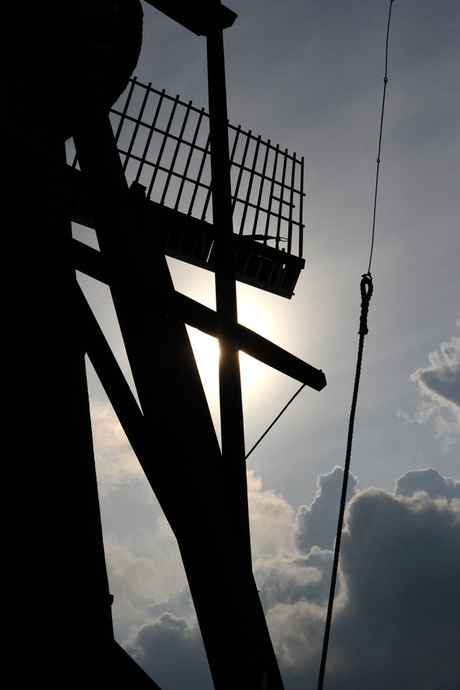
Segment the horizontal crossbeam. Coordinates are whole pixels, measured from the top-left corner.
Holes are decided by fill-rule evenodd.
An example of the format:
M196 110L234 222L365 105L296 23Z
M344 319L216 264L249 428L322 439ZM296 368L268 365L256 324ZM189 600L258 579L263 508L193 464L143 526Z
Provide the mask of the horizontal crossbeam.
M237 16L232 10L218 3L214 0L146 0L147 3L153 6L197 35L207 35L211 25L216 22L217 17L218 28L223 29L228 28L232 26Z
M233 336L235 346L240 350L273 368L318 391L322 390L326 385L326 379L324 373L317 369L246 327L239 324L235 328ZM173 298L167 305L170 315L191 326L214 337L218 336L217 316L216 312L202 304L176 291ZM103 263L101 253L79 242L74 240L73 244L75 268L88 275L102 282L109 284L110 280Z
M326 385L326 379L324 373L295 356L248 328L238 324L234 332L234 345L243 352L277 370L318 391L322 390ZM174 315L189 325L217 338L217 314L211 309L180 293L175 293Z

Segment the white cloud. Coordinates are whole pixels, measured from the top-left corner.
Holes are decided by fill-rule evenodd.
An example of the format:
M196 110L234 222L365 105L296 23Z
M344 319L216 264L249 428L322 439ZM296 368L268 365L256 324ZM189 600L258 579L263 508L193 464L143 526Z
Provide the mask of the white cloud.
M292 550L293 544L292 522L294 512L291 506L280 496L272 490L263 490L261 480L251 469L248 473L248 496L251 532L251 543L253 559L263 555L269 555L274 556L284 550Z
M322 550L318 547L313 547L309 554L300 554L295 552L279 555L275 558L261 557L254 564L254 573L264 610L268 611L279 604L293 605L300 601L307 601L314 604L322 605L326 602L329 592L329 583L332 561L332 551Z
M186 577L175 538L165 518L161 516L149 525L149 530L136 541L126 536L122 539L111 533L104 535L104 545L110 590L114 598L112 613L116 638L120 640L126 638L132 626L139 626L167 610L176 614L189 615L192 609L189 593L181 599L189 604L179 608L179 595L174 593L181 592L186 586Z
M460 408L460 337L452 337L449 341L441 344L440 348L440 352L432 352L429 356L430 366L425 368L418 369L412 376L412 380L416 380L425 394L442 404L451 403ZM456 323L460 327L460 320Z
M101 495L105 495L113 491L122 484L144 475L139 462L134 454L122 427L110 405L98 398L93 396L91 400L91 414L99 491Z
M457 441L460 430L460 337L453 337L448 342L440 344L440 350L430 353L428 358L430 363L428 367L417 369L411 376L411 380L417 382L424 398L423 402L419 404L415 418L417 422L423 424L430 422L434 424L438 436L442 438L446 447ZM460 319L457 324L460 328Z
M277 604L267 613L267 621L271 636L282 674L285 690L303 690L308 687L315 687L319 665L324 628L325 614L325 608L306 601L299 601L292 604Z

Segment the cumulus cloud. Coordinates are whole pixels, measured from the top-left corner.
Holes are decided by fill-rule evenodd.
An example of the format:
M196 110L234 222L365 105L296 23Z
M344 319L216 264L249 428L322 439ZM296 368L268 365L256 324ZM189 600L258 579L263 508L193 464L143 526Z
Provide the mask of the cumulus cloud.
M453 498L460 498L460 481L450 478L445 478L436 470L431 468L420 470L409 471L397 480L395 493L398 495L409 497L420 491L426 492L427 496L432 499L443 497L449 500Z
M252 553L254 558L264 555L274 556L284 550L292 550L293 544L292 522L294 513L293 508L280 496L274 490L263 490L261 480L251 469L248 473L248 496L251 536Z
M458 497L458 482L441 477L434 469L405 474L397 482L397 495L379 489L367 489L355 495L347 510L347 526L343 535L339 577L341 585L335 604L327 670L327 682L336 689L403 688L413 690L455 687L460 673L459 644L460 595L457 583L460 577L460 501ZM328 592L331 553L316 546L305 556L299 554L283 561L279 557L259 568L265 576L261 581L261 595L267 610L267 619L287 690L299 690L317 684Z
M460 617L460 559L458 555L460 540L460 482L442 477L434 468L409 472L397 480L395 494L372 487L357 493L355 478L351 485L353 495L348 506L342 544L339 578L329 650L326 682L338 690L403 688L407 690L443 690L456 687L459 675ZM286 690L299 690L316 685L320 661L329 588L334 533L327 524L323 532L319 529L320 503L335 507L340 472L336 469L318 479L318 492L308 510L298 510L297 517L283 498L265 490L253 474L249 479L253 500L253 525L261 547L255 557L254 572ZM172 690L211 690L212 685L189 591L186 585L161 602L145 601L145 622L134 625L122 645L160 685ZM274 525L278 515L283 526L273 540L269 540L262 522ZM291 539L285 535L289 519ZM310 540L300 538L303 528Z
M309 554L292 553L279 555L275 558L261 557L254 562L254 574L260 593L262 604L266 612L278 604L291 605L301 601L306 601L322 606L327 600L329 592L329 580L332 561L332 551L322 550L318 547L313 547Z
M430 367L422 368L413 373L411 379L417 381L425 394L442 403L452 403L457 406L460 406L460 337L452 337L449 341L441 344L440 348L440 352L433 352L429 354ZM460 320L456 323L460 327Z
M105 535L104 545L110 590L114 598L112 613L115 633L118 640L126 638L132 626L138 626L166 611L179 615L190 615L193 610L189 591L186 585L186 577L175 538L164 517L160 517L149 526L149 540L143 539L140 544L127 539L122 543L112 534Z
M308 553L313 545L323 548L332 548L336 534L339 508L343 479L343 470L339 467L335 467L330 473L318 476L317 483L317 491L311 506L304 505L299 508L295 520L295 539L297 548L304 553ZM355 494L357 486L357 479L351 474L348 481L347 500Z
M214 690L198 626L196 619L175 616L169 613L165 612L156 620L149 622L137 629L133 629L130 638L123 643L123 647L148 674L163 688L183 688L189 690Z
M347 529L343 536L341 556L341 576L344 587L334 620L330 651L329 679L334 688L424 688L432 690L457 686L460 669L458 651L460 644L460 597L458 585L460 578L460 561L458 554L460 539L460 502L454 498L449 502L446 498L430 499L426 492L416 490L412 497L395 496L381 490L367 489L359 494L350 504L347 519Z
M460 431L460 337L452 337L449 341L441 344L440 350L430 353L428 358L430 363L428 367L418 369L411 376L411 380L417 382L424 399L418 408L415 420L421 424L431 422L435 425L438 435L443 438L446 445L458 440L458 435ZM457 324L460 328L460 319Z

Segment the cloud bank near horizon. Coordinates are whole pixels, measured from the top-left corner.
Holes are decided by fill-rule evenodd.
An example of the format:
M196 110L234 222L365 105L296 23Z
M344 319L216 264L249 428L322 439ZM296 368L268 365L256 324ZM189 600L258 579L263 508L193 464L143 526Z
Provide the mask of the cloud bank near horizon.
M460 574L460 482L443 477L432 468L407 473L397 480L395 494L371 487L359 492L353 479L341 552L339 585L336 597L327 671L328 680L336 689L404 687L409 689L454 687L460 673L459 646L460 595L458 589ZM330 579L334 534L328 521L321 522L321 515L336 511L342 475L340 468L318 477L318 491L310 506L301 506L297 512L272 491L264 491L258 477L250 476L252 528L255 534L254 573L287 690L300 690L317 681ZM132 605L137 607L136 623L121 644L161 687L177 690L212 690L212 684L188 588L185 583L166 602L156 603L138 596ZM125 616L133 593L114 591L115 598L125 598ZM225 626L225 611L223 607L221 623ZM146 617L140 622L142 608ZM275 533L270 527L280 525Z

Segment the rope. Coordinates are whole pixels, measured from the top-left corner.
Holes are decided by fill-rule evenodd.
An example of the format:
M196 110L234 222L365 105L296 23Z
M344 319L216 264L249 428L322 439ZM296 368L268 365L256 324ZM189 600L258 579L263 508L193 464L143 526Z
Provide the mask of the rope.
M379 182L379 177L381 157L381 150L383 131L383 125L385 109L386 93L388 81L388 66L389 44L389 39L391 19L392 7L394 0L390 0L389 12L388 17L385 47L385 69L383 82L384 84L381 111L379 136L375 184L373 216L369 262L367 273L370 274L373 255L375 235L377 201Z
M385 55L385 60L384 85L381 111L377 161L375 184L373 215L371 238L371 243L367 275L372 283L371 272L370 274L373 255L375 236L376 220L377 198L378 194L382 139L383 133L383 125L385 109L386 92L388 81L388 65L389 43L389 37L392 5L395 0L390 0L390 4L386 34ZM255 449L270 431L281 416L301 391L302 391L306 384L303 384L292 397L258 440L252 447L246 455L245 460L249 457Z
M364 339L368 332L367 319L369 304L373 291L372 278L370 274L364 274L360 283L361 294L361 310L359 334L359 342L354 387L349 422L346 455L338 521L334 552L333 565L324 637L318 685L318 690L322 690L323 686L332 617L333 606L336 584L341 540L346 502L351 455L354 425L363 355Z
M333 564L325 628L320 668L318 682L318 690L323 690L327 657L337 576L342 533L350 468L354 425L362 364L364 339L368 332L367 319L370 301L373 291L373 285L371 271L375 237L377 201L379 182L379 177L386 94L388 79L388 68L389 38L392 7L394 0L390 1L386 35L385 54L385 66L384 83L379 132L378 149L374 198L373 217L368 272L362 276L360 285L361 297L361 308L358 350L354 386L350 413L345 463L336 537L334 549Z

